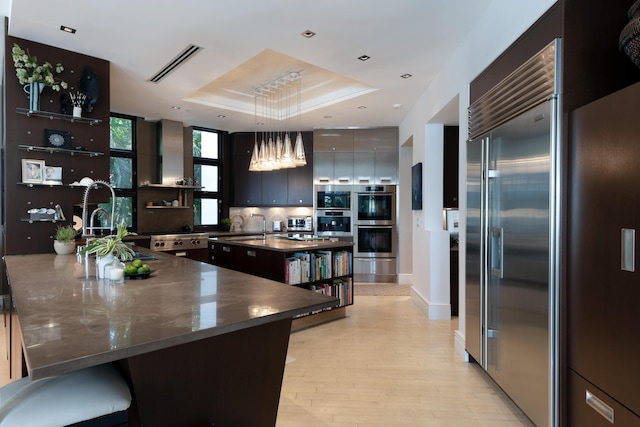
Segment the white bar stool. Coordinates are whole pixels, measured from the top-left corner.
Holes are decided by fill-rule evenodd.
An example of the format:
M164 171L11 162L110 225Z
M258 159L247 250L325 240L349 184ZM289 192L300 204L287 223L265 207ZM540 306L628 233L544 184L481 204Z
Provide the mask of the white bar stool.
M91 420L115 413L127 410L131 403L131 394L126 381L116 368L110 364L105 364L34 381L26 377L0 388L0 427L59 427Z

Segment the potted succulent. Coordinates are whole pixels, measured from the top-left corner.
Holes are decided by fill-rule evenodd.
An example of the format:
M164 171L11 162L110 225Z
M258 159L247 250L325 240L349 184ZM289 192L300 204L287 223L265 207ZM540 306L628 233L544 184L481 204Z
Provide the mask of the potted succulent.
M74 229L72 225L68 225L62 226L58 225L56 229L54 240L54 249L57 254L62 255L70 254L74 252L75 248L75 238L77 234L76 230Z
M104 266L112 262L116 257L122 261L127 261L133 259L134 251L130 246L122 241L125 236L134 234L127 231L125 224L118 224L116 234L97 238L89 241L86 247L79 251L80 255L89 254L96 254L96 267L98 279L104 277Z
M220 222L221 227L223 231L229 231L231 226L231 222L230 218L223 218Z

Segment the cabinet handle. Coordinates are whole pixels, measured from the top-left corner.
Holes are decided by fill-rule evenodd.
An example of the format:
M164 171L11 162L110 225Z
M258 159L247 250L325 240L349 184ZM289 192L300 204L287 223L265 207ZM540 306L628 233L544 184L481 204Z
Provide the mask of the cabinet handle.
M614 424L614 409L612 408L590 392L591 391L586 390L585 396L585 400L586 404L596 411L599 414L612 424Z
M247 251L247 255L252 257L256 257L256 252L257 251L249 250Z
M224 245L222 249L223 251L224 252L230 253L231 251L230 247L225 246Z

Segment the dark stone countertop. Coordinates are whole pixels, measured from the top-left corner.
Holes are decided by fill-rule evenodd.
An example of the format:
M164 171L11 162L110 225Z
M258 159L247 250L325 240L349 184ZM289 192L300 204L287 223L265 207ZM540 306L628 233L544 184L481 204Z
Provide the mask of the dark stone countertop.
M113 285L95 278L94 259L67 255L43 254L6 256L8 276L23 336L25 354L29 375L35 379L122 359L132 356L236 331L314 310L336 306L337 299L269 280L191 260L140 249L159 259L148 262L153 272L146 280L127 279L123 285Z
M310 250L317 250L343 248L348 248L353 247L353 242L335 241L327 239L321 240L299 240L276 237L278 235L267 235L267 238L247 236L236 237L228 236L215 237L208 239L211 241L232 245L266 249L281 252L286 252Z

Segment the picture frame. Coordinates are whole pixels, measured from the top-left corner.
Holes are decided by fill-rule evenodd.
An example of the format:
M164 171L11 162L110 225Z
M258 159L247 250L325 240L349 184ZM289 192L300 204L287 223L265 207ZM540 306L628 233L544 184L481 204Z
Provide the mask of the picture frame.
M22 159L22 182L27 183L36 183L41 184L43 181L43 173L45 164L45 160Z
M412 187L412 210L422 210L422 163L420 162L412 166L412 172L411 176L412 178L411 183Z
M43 179L43 184L56 185L62 185L62 167L47 165L45 164L44 168Z
M44 129L44 145L48 147L58 148L65 149L71 149L71 132L67 131L47 129Z

